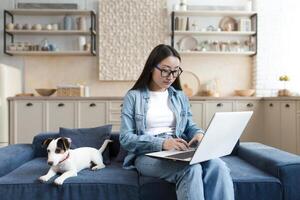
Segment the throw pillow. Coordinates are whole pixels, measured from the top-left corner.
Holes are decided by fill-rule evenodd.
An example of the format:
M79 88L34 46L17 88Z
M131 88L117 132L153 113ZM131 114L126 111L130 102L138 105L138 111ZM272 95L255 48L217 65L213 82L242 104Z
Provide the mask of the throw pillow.
M93 128L83 128L77 129L61 128L59 129L59 133L60 137L66 137L71 138L72 142L71 143L71 149L73 149L83 147L92 147L98 149L102 146L103 142L107 139L110 139L110 135L112 127L112 125L106 125L102 126ZM102 154L104 164L110 164L109 151L109 150L108 146Z

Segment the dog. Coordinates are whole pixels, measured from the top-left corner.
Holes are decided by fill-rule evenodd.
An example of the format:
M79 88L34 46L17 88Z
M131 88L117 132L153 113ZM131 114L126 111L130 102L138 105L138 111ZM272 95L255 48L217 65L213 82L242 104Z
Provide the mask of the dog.
M63 174L54 180L54 184L58 185L62 185L64 181L68 178L76 176L78 172L84 169L91 167L92 170L96 170L104 168L103 159L102 154L107 146L113 140L105 140L103 144L99 150L89 147L83 147L75 149L70 149L71 142L70 138L61 137L53 140L52 138L47 139L43 142L43 146L47 146L48 158L47 163L51 166L47 174L43 176L39 177L39 181L46 182L52 177L59 173Z

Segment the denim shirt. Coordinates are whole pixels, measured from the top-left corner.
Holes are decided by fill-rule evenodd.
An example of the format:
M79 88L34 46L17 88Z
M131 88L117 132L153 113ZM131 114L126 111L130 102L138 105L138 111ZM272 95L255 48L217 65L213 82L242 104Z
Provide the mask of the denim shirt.
M129 169L134 168L134 161L136 156L151 152L161 151L165 138L157 137L145 133L146 127L146 117L148 108L149 94L149 90L150 89L146 88L142 90L132 90L128 91L124 98L121 115L120 143L123 148L128 151L128 154L124 160L123 167ZM195 134L200 133L204 133L203 129L198 128L196 124L192 121L192 114L190 108L190 104L188 99L183 92L179 90L175 90L171 85L168 89L169 97L169 101L170 109L174 112L176 121L176 125L175 132L176 136L185 140L189 141L193 138Z

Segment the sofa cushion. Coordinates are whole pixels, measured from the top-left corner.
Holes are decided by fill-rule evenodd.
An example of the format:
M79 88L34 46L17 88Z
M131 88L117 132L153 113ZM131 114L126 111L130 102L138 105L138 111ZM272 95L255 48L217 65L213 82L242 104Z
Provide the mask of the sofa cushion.
M1 196L1 200L22 199L41 199L45 200L62 199L96 199L115 200L128 199L133 200L138 199L138 175L136 171L122 169L121 164L113 162L105 168L97 171L93 171L89 169L86 169L79 172L77 177L72 177L66 180L62 186L56 186L52 183L55 178L50 179L47 183L40 183L37 178L47 173L49 167L46 163L46 158L37 158L28 162L6 175L0 178L0 194L6 194Z
M72 142L71 145L71 149L74 149L82 147L92 147L98 149L100 148L104 141L105 140L110 138L111 128L112 130L112 125L106 125L102 126L93 128L85 128L75 129L61 128L59 129L59 133L60 137L64 137L71 138ZM109 164L110 160L109 155L109 148L108 149L107 147L103 153L103 160L105 164Z
M280 180L273 176L255 167L249 163L236 156L228 156L221 159L226 162L231 171L231 175L234 183L235 197L237 199L249 200L266 199L278 200L282 199L283 194L282 187Z
M54 139L59 137L59 134L56 132L49 132L45 133L41 133L37 135L33 138L33 143L32 141L35 157L45 157L47 156L47 152L46 148L42 147L44 146L42 145L45 140L49 138L53 138Z

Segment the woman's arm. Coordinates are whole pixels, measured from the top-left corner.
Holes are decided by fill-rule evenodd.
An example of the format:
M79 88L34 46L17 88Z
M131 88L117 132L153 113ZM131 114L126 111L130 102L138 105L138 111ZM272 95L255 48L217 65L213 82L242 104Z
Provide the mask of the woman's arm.
M137 135L136 127L135 114L135 99L134 92L130 91L129 91L124 98L121 116L120 142L123 148L130 152L137 154L144 154L149 152L160 151L162 150L164 139L162 138L155 137L151 135Z

